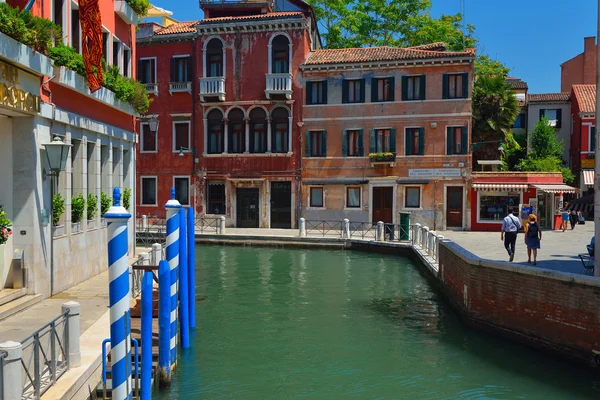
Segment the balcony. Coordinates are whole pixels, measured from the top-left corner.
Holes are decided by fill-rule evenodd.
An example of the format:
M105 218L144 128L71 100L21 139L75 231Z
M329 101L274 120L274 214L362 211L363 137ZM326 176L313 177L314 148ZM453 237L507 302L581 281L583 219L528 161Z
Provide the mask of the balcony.
M120 16L126 23L132 25L137 23L138 16L128 4L126 0L114 0L114 12Z
M206 101L206 98L217 97L221 101L225 101L225 77L208 77L204 78L200 78L200 97L202 101Z
M290 100L292 96L292 74L288 73L283 73L279 74L266 74L266 88L265 93L267 98L271 99L273 95L285 95L286 99Z
M169 91L171 95L174 93L183 92L187 92L191 94L191 82L170 82L169 87Z
M157 95L158 95L158 84L154 83L147 83L146 85L145 83L146 90L148 94Z

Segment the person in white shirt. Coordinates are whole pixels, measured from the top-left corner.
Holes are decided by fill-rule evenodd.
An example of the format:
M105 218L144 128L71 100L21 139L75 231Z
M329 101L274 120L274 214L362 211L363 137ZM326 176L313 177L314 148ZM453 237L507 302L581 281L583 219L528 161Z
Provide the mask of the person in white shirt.
M503 220L501 231L501 238L504 242L504 245L509 255L509 260L511 263L514 259L515 246L518 231L522 226L521 222L519 218L513 215L514 211L513 207L509 207L509 211L507 215Z

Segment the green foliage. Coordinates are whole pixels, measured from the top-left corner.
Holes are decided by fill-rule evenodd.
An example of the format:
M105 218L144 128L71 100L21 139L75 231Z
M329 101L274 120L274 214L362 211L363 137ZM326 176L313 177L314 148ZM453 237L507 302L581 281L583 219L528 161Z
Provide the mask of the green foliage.
M527 140L524 134L519 135L515 135L511 133L506 136L504 147L504 153L501 158L503 162L502 170L507 171L512 171L516 169L516 165L527 155Z
M4 210L3 211L3 206L0 206L0 244L3 244L7 242L8 238L12 235L12 231L10 228L12 225L10 219L6 217L6 214Z
M483 55L479 55L476 59L474 64L475 72L476 77L494 77L501 76L504 78L508 77L509 69L499 62L499 61L491 59L489 56Z
M94 219L96 215L98 208L98 200L97 196L91 193L89 193L87 197L87 219L90 220Z
M144 114L147 112L150 102L144 85L134 79L128 78L121 75L118 67L114 66L109 66L105 68L104 79L104 86L115 93L116 97L121 100L130 103L137 113Z
M28 12L21 12L18 8L14 8L6 3L0 3L0 31L39 52L46 54L51 47L59 43L62 38L62 28L51 21L46 19L34 16Z
M112 203L112 199L110 196L103 192L101 192L101 200L100 198L101 206L101 215L103 216L110 208L113 202Z
M123 207L128 210L130 209L131 193L131 189L127 188L126 187L123 191L122 197Z
M129 5L136 13L140 17L142 17L146 15L151 6L150 2L147 0L126 0Z
M83 76L86 76L86 72L84 63L82 55L77 52L73 47L67 46L63 44L59 44L59 45L50 49L47 55L54 60L55 65L63 66L74 71Z
M71 223L77 223L81 221L85 212L86 208L86 200L81 193L77 196L73 196L71 200Z
M463 32L462 24L463 18L461 14L449 15L441 15L439 19L433 18L428 14L417 15L409 20L410 28L405 35L405 45L412 46L417 46L430 43L443 42L446 44L448 50L455 51L462 51L468 48L475 48L477 43L475 36L474 38L475 27L470 24L466 26L466 36Z
M65 210L65 200L62 196L61 194L55 194L52 199L52 211L53 225L58 225L61 216L64 214Z

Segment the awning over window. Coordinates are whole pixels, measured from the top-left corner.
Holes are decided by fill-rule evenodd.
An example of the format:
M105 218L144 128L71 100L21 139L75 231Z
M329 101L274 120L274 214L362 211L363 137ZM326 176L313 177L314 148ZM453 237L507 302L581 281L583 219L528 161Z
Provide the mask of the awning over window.
M586 186L594 186L595 171L593 170L584 169L583 172L584 182Z
M528 186L527 184L522 184L500 183L473 183L473 188L478 191L523 191L527 190Z
M573 187L572 187L565 184L540 184L536 185L532 185L537 189L547 193L575 193L579 190Z

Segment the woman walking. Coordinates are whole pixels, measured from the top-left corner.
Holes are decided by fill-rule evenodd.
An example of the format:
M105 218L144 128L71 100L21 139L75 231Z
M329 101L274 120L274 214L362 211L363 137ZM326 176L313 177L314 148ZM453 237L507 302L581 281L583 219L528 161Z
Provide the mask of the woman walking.
M527 248L528 258L528 263L532 263L531 258L533 252L533 265L537 265L537 251L540 247L540 242L542 238L542 233L539 225L537 222L537 217L533 214L529 214L529 221L525 227L525 238L524 240Z
M565 203L561 211L562 221L562 230L564 233L568 226L570 218L570 213L567 208L568 208L568 203Z

